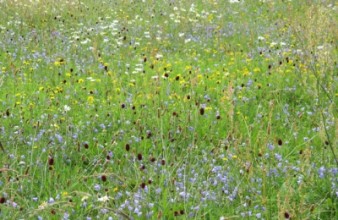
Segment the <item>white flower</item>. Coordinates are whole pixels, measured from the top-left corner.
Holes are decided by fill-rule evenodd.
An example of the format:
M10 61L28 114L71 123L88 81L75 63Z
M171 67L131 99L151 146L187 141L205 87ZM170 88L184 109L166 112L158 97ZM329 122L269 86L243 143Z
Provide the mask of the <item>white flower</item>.
M87 44L87 43L91 42L91 40L87 38L79 43L83 44Z
M150 37L151 39L150 32L146 31L148 32L144 32L145 37L149 39Z
M87 77L87 80L93 82L97 81L95 79L91 77Z
M277 45L277 43L275 42L271 42L270 45L270 47L273 47Z
M325 48L323 47L325 46L321 45L316 48L319 50L321 50Z
M181 37L182 37L186 34L184 33L180 33L178 34L180 38Z
M99 203L100 202L105 202L109 201L110 198L108 196L104 196L100 198L98 198Z
M259 35L258 40L262 41L266 39L262 36L260 36Z
M229 3L240 3L240 0L229 0Z
M67 112L71 110L71 109L68 105L64 105L64 111Z
M155 57L156 59L160 59L164 57L162 56L164 55L157 53Z

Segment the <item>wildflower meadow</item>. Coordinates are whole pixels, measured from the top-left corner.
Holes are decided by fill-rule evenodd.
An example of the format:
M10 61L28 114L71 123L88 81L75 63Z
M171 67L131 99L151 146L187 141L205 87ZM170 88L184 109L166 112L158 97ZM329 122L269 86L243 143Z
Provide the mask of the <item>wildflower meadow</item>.
M338 90L338 3L332 0L101 0L0 0L0 219L110 219L208 219L212 220L251 219L318 219L329 220L338 218Z

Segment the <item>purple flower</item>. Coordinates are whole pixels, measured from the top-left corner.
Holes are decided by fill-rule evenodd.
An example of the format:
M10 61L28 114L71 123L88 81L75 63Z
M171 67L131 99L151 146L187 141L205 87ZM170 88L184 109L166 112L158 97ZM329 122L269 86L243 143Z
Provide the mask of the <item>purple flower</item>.
M96 191L100 191L101 187L99 184L95 184L94 187L95 192Z
M324 166L321 166L318 171L318 174L320 178L324 178L326 170Z
M156 194L160 194L162 191L162 189L160 188L158 188L155 190Z
M183 191L184 192L180 192L179 194L181 198L182 197L184 199L188 199L190 196L190 194Z
M64 220L68 220L70 216L69 213L65 212L63 216L63 218Z
M55 134L55 136L60 144L61 143L63 142L63 139L61 135L59 134Z
M274 150L274 148L275 148L273 144L269 143L268 142L267 148L268 146L269 150Z
M50 202L50 204L55 202L54 198L50 197L48 201L49 204Z
M102 214L107 214L108 213L108 209L103 208L103 209L100 210Z
M140 209L136 208L134 210L135 215L136 213L138 217L139 215L139 218L142 214L142 211Z
M282 156L280 154L276 153L275 154L275 158L279 161L283 160L282 159Z
M338 168L331 168L330 171L333 176L336 176L338 173Z
M12 207L15 208L18 206L16 202L12 202Z

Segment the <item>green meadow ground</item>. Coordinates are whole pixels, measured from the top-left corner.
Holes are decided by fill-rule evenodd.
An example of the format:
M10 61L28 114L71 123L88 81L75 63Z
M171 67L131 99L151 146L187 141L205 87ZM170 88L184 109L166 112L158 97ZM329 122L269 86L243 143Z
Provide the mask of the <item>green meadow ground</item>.
M338 152L337 148L338 122L337 118L338 52L338 6L333 0L242 1L213 0L159 1L151 0L109 1L0 0L0 219L238 219L336 219L338 215Z

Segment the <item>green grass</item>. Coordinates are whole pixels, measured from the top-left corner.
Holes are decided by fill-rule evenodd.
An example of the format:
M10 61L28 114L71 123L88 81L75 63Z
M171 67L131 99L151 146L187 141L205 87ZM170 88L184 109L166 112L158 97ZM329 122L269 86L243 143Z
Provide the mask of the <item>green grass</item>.
M216 1L88 1L6 1L0 1L0 123L0 218L5 219L284 219L334 219L338 217L337 106L337 21L337 5L331 1L309 1L305 4L299 1Z

